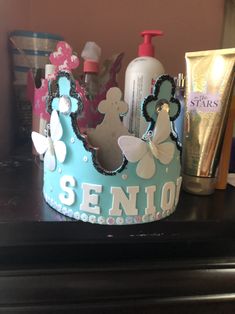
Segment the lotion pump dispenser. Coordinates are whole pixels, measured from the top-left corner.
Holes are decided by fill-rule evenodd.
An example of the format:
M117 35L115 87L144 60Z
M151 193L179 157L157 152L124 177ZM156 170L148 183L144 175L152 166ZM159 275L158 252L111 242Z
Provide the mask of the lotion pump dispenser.
M141 113L141 105L145 97L152 94L152 90L156 80L159 76L165 73L163 66L154 56L154 47L151 42L152 37L159 36L163 35L163 32L158 30L146 30L141 33L144 39L142 44L139 45L138 53L138 57L131 61L128 66L126 70L125 76L125 80L124 101L128 104L129 108L127 115L123 118L124 125L129 129L130 133L134 134L135 136L142 137L146 131L148 124L145 120Z

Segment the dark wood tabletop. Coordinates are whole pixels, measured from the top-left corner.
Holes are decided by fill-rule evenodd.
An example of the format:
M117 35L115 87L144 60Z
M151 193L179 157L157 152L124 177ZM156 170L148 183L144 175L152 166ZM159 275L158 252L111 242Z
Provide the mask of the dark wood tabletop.
M208 313L229 313L235 312L235 188L228 185L226 190L217 190L212 196L195 196L182 191L177 209L171 216L160 221L146 224L125 226L104 226L86 223L67 218L50 208L42 198L42 163L27 150L22 149L7 160L0 162L0 313L51 313L91 313L156 313L156 308L161 313L197 313L203 309Z

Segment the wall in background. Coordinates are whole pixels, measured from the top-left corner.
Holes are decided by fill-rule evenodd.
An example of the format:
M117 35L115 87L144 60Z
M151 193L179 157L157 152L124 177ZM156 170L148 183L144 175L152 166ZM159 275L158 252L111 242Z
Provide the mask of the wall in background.
M235 0L226 0L225 3L224 22L223 34L222 47L225 48L231 48L235 47Z
M226 0L225 4L224 21L223 35L222 46L224 48L231 48L235 47L235 0ZM235 123L234 121L233 133L233 137L235 137ZM235 87L234 85L233 92L233 97L235 97Z
M0 126L0 160L4 158L9 154L13 144L14 130L14 114L12 98L12 92L11 81L12 79L10 71L10 57L8 49L8 33L14 29L22 28L29 29L29 8L30 0L0 0L0 55L1 53L0 62L0 67L1 71L0 80Z
M156 56L164 65L167 72L172 75L176 75L179 71L184 71L185 67L184 55L186 51L214 49L221 47L221 39L223 24L224 0L180 0L176 1L168 0L123 0L119 1L115 0L98 0L94 1L80 0L45 0L35 1L31 0L30 24L33 30L44 31L48 31L61 34L72 46L79 54L87 40L96 41L103 48L103 56L107 57L115 53L125 51L125 57L121 74L121 81L123 82L124 71L128 63L137 56L138 45L141 40L139 33L145 29L159 29L164 31L164 37L158 38L153 40L156 48Z
M165 34L163 38L154 39L157 57L164 65L167 72L173 76L180 72L185 71L184 55L186 51L204 50L220 48L223 25L224 0L180 0L176 1L168 0L96 0L92 1L84 0L42 0L38 1L32 0L0 0L0 47L1 55L0 62L1 72L5 74L0 76L0 90L1 94L0 103L1 112L0 119L0 159L9 152L13 129L10 92L11 92L9 61L9 55L7 49L7 33L15 29L23 29L61 34L79 54L87 40L95 41L102 47L104 59L118 52L125 52L125 56L120 74L120 86L123 87L125 69L127 65L137 54L137 48L141 40L139 33L145 29L162 29Z

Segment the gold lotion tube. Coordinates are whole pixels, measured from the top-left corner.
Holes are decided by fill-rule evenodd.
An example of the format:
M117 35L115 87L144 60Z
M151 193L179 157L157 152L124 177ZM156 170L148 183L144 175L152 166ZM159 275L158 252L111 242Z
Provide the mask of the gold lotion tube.
M207 195L214 192L216 180L216 174L219 161L226 124L229 110L230 98L232 90L234 77L235 51L235 47L231 49L225 49L186 53L186 68L187 72L186 81L186 101L184 131L182 168L183 174L183 186L186 191L196 194L203 195Z

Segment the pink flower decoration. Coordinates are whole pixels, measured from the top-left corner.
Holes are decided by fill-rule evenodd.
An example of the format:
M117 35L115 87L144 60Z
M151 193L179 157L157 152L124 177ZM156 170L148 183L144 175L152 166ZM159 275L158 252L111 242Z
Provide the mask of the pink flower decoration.
M107 220L107 222L109 225L113 225L115 223L115 219L113 217L109 217Z
M142 218L139 214L139 216L135 216L134 219L136 223L141 223L142 222Z
M79 64L79 60L77 56L72 54L72 49L69 44L63 41L61 41L57 43L56 51L50 54L50 62L57 67L57 71L63 70L66 71L69 71L76 68Z
M157 212L156 215L156 220L158 220L162 219L162 214L159 212Z
M46 109L46 102L48 95L48 81L45 79L41 79L42 83L40 88L35 88L34 101L34 105L33 110L35 114L39 117L43 118L44 120L48 121L50 120L50 116Z
M27 96L29 100L30 100L32 104L33 112L36 116L40 117L47 121L51 120L50 119L50 116L46 108L46 103L48 95L48 80L46 79L41 79L41 85L38 89L35 85L34 77L32 72L31 69L28 73L27 82Z

